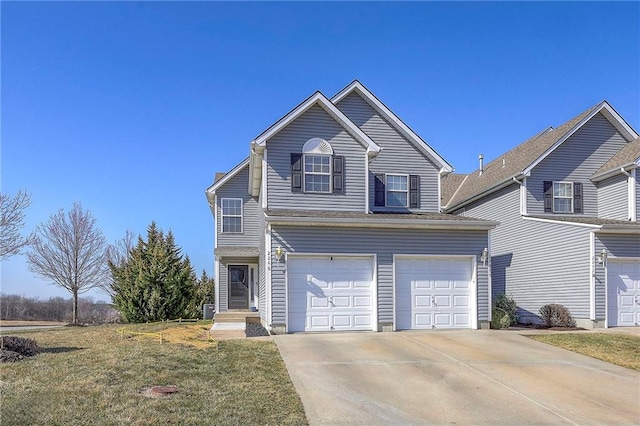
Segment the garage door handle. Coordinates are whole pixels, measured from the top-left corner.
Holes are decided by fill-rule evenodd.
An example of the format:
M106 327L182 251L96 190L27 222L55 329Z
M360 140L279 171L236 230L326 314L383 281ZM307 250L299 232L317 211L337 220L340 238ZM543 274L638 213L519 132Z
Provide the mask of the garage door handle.
M636 296L635 299L635 303L638 305L640 305L640 296Z
M435 296L432 296L431 298L432 300L432 304L433 306L437 306L437 304L435 300Z
M333 302L333 298L331 297L328 298L329 303L333 306L335 306Z

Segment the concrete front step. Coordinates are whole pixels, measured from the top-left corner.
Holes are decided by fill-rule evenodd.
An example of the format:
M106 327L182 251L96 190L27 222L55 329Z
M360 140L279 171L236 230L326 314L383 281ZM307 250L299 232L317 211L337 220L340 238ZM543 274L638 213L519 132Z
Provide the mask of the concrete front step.
M219 323L247 322L260 322L259 313L255 312L235 312L220 312L215 314L214 318L214 322Z

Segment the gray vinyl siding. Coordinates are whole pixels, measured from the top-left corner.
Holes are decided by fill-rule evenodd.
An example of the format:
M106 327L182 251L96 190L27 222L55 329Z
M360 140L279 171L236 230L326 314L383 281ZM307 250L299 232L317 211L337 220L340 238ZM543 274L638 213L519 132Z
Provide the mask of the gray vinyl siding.
M248 192L248 183L249 175L247 166L222 186L216 191L217 199L216 224L217 246L248 246L257 247L259 239L258 212L258 203L257 198L250 196ZM243 201L243 233L222 233L222 198L241 198Z
M528 195L527 200L528 214L544 214L544 198L543 181L564 181L581 182L583 186L583 214L587 216L598 216L598 196L596 186L590 181L590 177L597 170L626 144L626 140L609 122L602 114L598 113L567 140L534 168L527 180Z
M620 258L629 257L640 258L640 235L626 235L597 233L595 241L595 255L601 253L602 249L606 249L608 258ZM605 305L606 301L605 295L606 291L605 270L603 266L596 264L596 315L597 319L604 319L606 315Z
M284 128L267 142L267 201L269 209L285 209L290 208L308 210L323 210L329 208L333 210L363 212L365 207L365 175L366 153L365 148L328 114L320 107L315 105ZM304 142L315 137L325 139L332 147L335 155L344 156L344 186L345 190L343 194L300 193L291 193L291 153L301 153Z
M420 175L420 209L409 209L416 212L438 212L438 196L439 174L438 168L431 161L388 122L375 111L361 96L354 92L347 96L337 104L338 108L358 126L383 149L370 164L369 189L370 210L375 211L385 211L386 207L375 207L375 180L375 173L408 174Z
M228 310L228 271L227 264L220 261L219 264L219 294L217 294L220 312L224 312Z
M557 303L565 305L576 318L590 318L590 241L588 228L566 225L537 222L523 219L519 212L519 185L513 184L485 198L481 203L477 202L466 206L465 215L499 221L500 225L490 232L492 262L491 267L493 296L503 293L511 294L517 303L521 320L528 321L536 321L539 308L547 303Z
M486 231L444 231L373 229L368 228L354 229L318 227L314 228L304 227L274 226L272 230L272 251L279 245L291 253L362 254L375 254L377 259L377 283L378 321L382 323L393 323L393 254L469 255L476 256L478 299L478 321L487 321L489 316L488 303L488 267L480 263L480 255L488 243ZM286 293L285 284L285 263L272 263L272 294L273 324L285 324Z
M266 258L267 254L265 249L266 237L266 233L264 213L260 210L259 217L259 225L260 233L258 267L258 292L259 298L258 305L258 309L261 319L266 323L267 319L266 312L266 302L267 298L266 291Z
M628 183L627 176L620 174L600 182L597 184L598 192L598 217L605 218L625 220L629 220L628 213Z

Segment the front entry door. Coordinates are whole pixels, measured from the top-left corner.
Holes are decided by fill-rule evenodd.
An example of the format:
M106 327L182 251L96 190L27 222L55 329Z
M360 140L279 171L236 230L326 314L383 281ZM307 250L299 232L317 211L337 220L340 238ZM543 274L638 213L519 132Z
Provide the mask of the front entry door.
M229 298L228 309L248 309L249 289L248 270L248 266L228 266L229 274Z

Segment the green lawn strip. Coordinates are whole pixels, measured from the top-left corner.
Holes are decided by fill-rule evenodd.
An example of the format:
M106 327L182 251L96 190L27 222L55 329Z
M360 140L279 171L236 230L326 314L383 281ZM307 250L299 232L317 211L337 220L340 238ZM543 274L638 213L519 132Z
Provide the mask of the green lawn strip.
M535 340L556 346L627 368L640 371L640 336L622 334L604 333L554 333L556 334L533 335L529 337Z
M122 338L117 331L121 326L98 326L94 327L75 327L18 334L37 340L42 352L35 357L15 363L3 364L0 372L1 424L53 424L75 425L96 424L101 425L124 424L138 425L267 424L307 424L303 408L276 347L272 341L239 340L222 342L205 349L197 349L187 345L163 344L151 339ZM151 398L140 391L155 385L178 385L179 393L163 398ZM132 326L136 330L160 332L164 327L153 325Z

